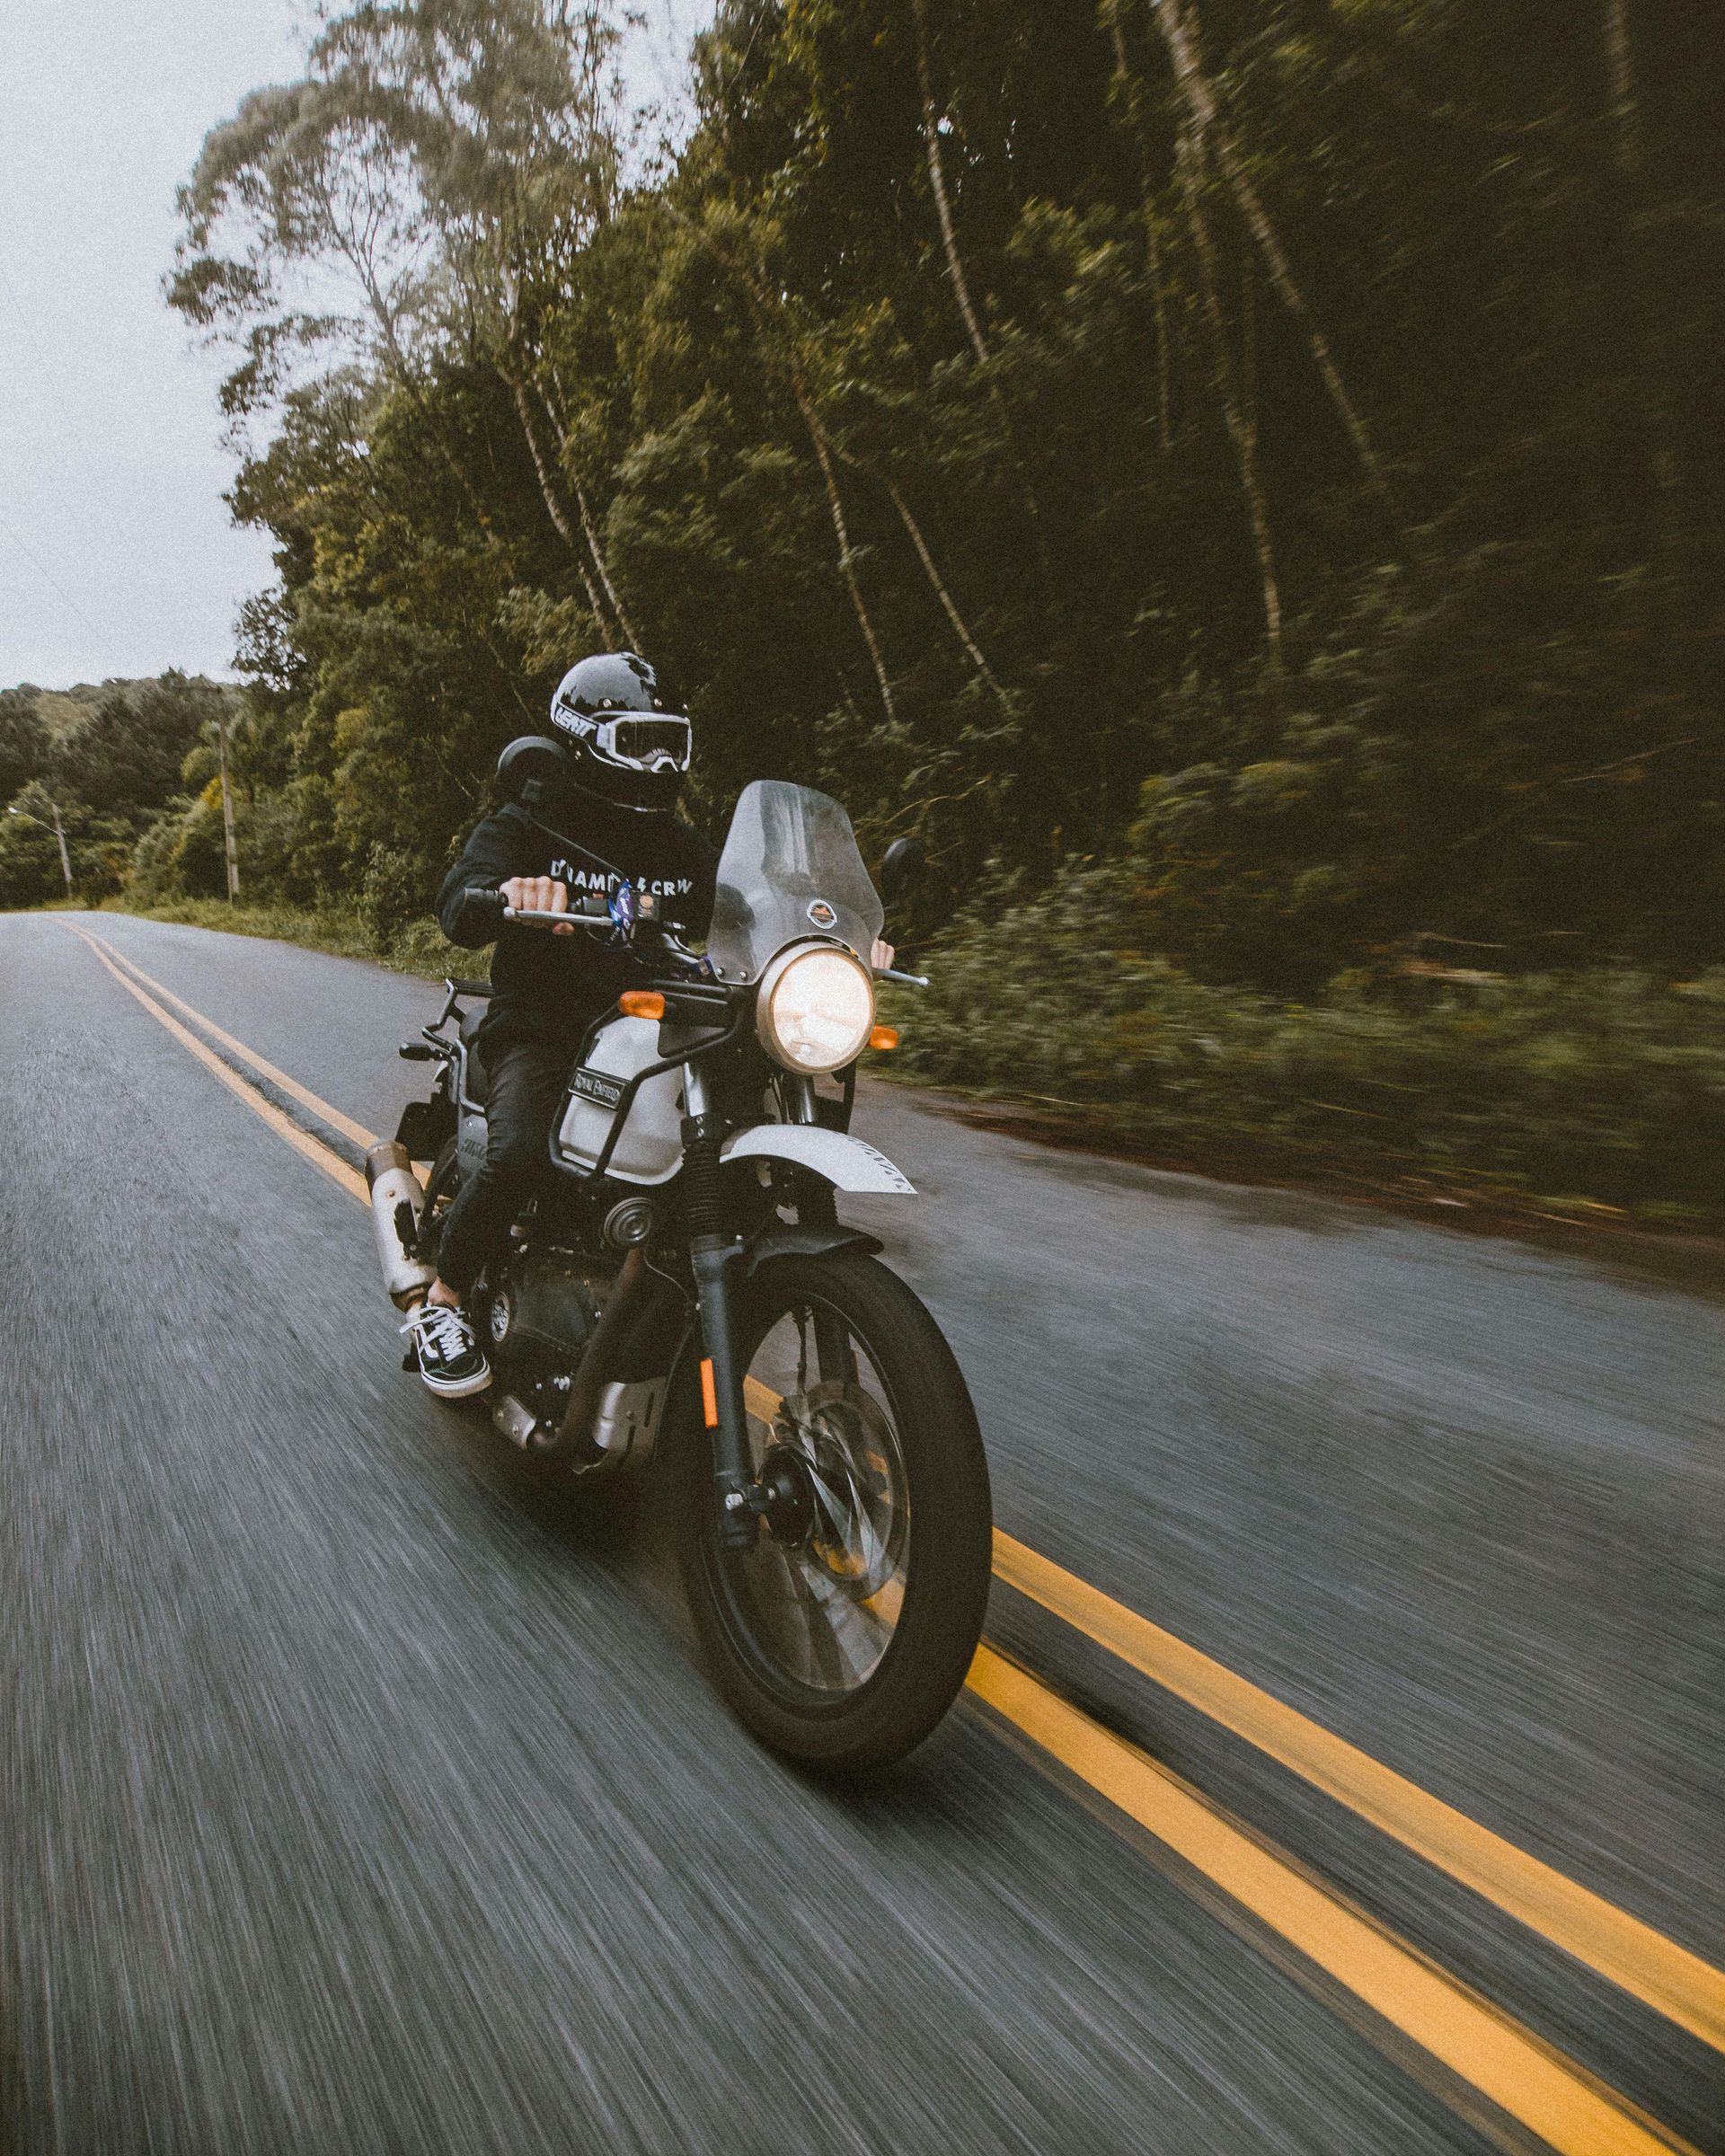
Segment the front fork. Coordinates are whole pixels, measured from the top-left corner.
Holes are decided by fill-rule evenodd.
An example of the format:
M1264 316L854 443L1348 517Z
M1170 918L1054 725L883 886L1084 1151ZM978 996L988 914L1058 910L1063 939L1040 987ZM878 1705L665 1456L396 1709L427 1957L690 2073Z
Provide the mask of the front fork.
M755 1475L748 1439L743 1369L738 1350L735 1310L743 1243L727 1230L720 1188L720 1163L723 1126L699 1065L684 1066L686 1118L682 1126L691 1260L704 1356L700 1372L704 1423L712 1435L720 1546L736 1551L752 1547L769 1499ZM847 1330L835 1313L818 1306L813 1314L817 1356L823 1382L854 1383L857 1373ZM836 1217L832 1192L823 1187L802 1197L798 1215L809 1225L831 1225ZM812 1081L792 1081L788 1101L792 1121L812 1123L817 1119Z
M818 1305L813 1313L818 1366L824 1382L854 1383L857 1373L847 1330L833 1312ZM831 1227L836 1224L836 1199L832 1188L808 1180L799 1197L798 1218L805 1225ZM785 1100L791 1121L811 1126L818 1121L813 1080L807 1076L792 1076L785 1082Z
M686 1116L682 1127L691 1259L703 1351L700 1374L703 1419L712 1435L719 1515L717 1532L721 1548L739 1551L753 1547L765 1499L753 1471L735 1320L736 1289L744 1245L727 1230L719 1181L723 1119L714 1109L705 1076L699 1065L688 1064L684 1070Z

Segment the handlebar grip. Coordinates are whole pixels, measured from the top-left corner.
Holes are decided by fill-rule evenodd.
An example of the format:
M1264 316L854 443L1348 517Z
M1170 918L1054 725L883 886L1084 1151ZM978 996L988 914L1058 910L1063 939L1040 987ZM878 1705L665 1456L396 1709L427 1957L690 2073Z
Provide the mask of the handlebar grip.
M528 925L570 924L589 928L610 928L616 921L610 900L602 893L571 890L567 910L556 913L548 909L516 909L508 905L500 889L469 886L463 894L465 907L501 921ZM657 927L661 920L660 900L656 894L641 893L635 896L635 920L644 927Z
M562 923L589 926L606 924L610 916L604 899L573 892L568 911L555 913L548 909L518 909L509 906L501 890L485 887L467 887L463 893L464 904L470 910L506 922L532 925Z

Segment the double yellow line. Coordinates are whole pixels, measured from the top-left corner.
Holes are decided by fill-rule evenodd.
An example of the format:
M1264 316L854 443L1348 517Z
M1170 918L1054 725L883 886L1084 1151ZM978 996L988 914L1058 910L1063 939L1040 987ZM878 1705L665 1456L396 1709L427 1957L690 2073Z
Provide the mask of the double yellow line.
M1106 1730L1019 1666L984 1644L970 1671L969 1688L995 1713L1169 1848L1408 2038L1563 2156L1632 2156L1687 2147L1621 2096L1408 1945L1130 1744ZM1646 1924L1508 1842L1305 1716L998 1530L994 1558L995 1577L1606 1979L1709 2045L1725 2051L1725 1975ZM365 1180L211 1048L208 1040L363 1151L376 1137L158 984L102 937L74 928L115 979L190 1052L293 1148L364 1204ZM208 1042L172 1015L168 1005L200 1028Z

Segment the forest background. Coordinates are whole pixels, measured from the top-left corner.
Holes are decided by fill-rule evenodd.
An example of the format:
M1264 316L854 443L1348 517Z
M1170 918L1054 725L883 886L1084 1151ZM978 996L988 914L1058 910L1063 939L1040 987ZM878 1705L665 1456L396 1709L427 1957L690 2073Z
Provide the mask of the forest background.
M612 0L385 0L321 11L301 79L260 89L210 134L185 189L169 303L232 359L222 399L237 464L233 513L274 535L279 581L243 609L237 690L183 678L0 698L1 905L43 903L63 888L49 805L62 813L78 897L193 912L225 890L216 720L225 722L245 899L284 924L412 961L432 894L513 735L539 729L555 678L587 649L645 649L697 720L694 815L715 827L748 779L792 776L844 799L870 854L914 832L929 866L902 930L939 983L905 1018L909 1065L1172 1162L1597 1217L1717 1220L1725 1122L1725 152L1706 0L730 0L694 46L692 108L674 144L624 93Z

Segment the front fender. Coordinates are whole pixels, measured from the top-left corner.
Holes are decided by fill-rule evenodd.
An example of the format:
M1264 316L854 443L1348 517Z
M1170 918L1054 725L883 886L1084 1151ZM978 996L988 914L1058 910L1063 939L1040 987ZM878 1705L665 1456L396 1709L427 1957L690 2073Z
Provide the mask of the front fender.
M854 1249L873 1256L884 1248L879 1239L860 1230L841 1225L794 1224L778 1224L768 1226L747 1244L743 1263L745 1277L751 1277L760 1267L783 1255L821 1257L843 1249Z
M811 1172L843 1192L915 1196L915 1186L887 1156L854 1135L810 1124L763 1124L735 1133L724 1142L721 1156L726 1161L753 1157L783 1158Z

